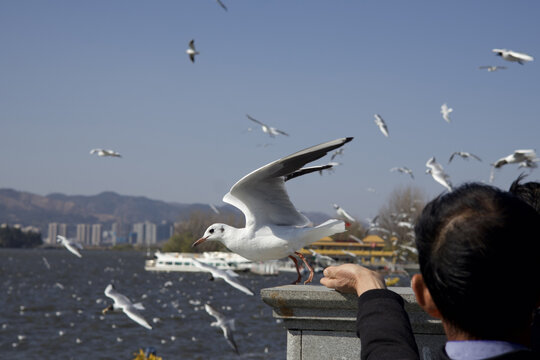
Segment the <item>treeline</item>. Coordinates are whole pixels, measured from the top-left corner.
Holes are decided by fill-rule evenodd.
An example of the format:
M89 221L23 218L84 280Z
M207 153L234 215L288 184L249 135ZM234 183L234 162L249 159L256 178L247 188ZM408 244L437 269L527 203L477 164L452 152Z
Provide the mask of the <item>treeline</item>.
M40 246L42 242L41 234L33 232L24 232L17 228L5 226L0 228L0 248L30 248Z

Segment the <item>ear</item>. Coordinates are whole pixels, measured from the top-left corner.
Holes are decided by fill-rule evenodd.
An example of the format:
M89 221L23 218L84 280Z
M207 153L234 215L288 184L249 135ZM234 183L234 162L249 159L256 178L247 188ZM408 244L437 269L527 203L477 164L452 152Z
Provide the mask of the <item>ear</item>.
M411 286L416 297L418 303L423 310L431 316L435 318L441 319L442 317L435 303L432 298L428 288L425 283L421 274L415 274L412 278Z

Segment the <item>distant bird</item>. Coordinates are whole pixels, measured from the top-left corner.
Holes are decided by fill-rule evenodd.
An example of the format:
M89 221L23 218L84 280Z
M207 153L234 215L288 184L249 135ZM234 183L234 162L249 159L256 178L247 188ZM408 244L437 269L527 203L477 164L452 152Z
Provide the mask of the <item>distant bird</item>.
M332 153L331 158L330 160L333 161L335 157L339 155L343 155L343 153L344 149L342 148L341 148L337 150Z
M227 7L225 5L221 0L217 0L217 3L226 11L228 11Z
M81 244L75 241L67 239L63 236L59 235L57 235L57 240L56 238L57 243L61 243L65 248L78 257L81 258L82 256L77 249L81 249L82 250L83 248Z
M208 264L206 264L194 258L192 260L195 266L211 274L211 280L218 278L223 279L226 283L248 295L254 296L254 294L252 291L243 285L237 280L233 277L239 276L231 270L227 271L224 271Z
M222 329L224 336L228 343L235 352L235 353L239 354L238 348L234 339L233 334L234 329L235 331L234 319L227 319L224 315L220 313L216 310L209 304L205 304L205 309L207 313L215 318L217 322L212 322L210 325L213 327L219 327Z
M398 228L399 227L403 227L409 229L414 229L414 225L411 223L407 221L401 221L397 223Z
M146 328L151 330L152 328L144 318L140 315L139 310L144 310L144 306L140 303L132 303L125 295L121 294L116 290L112 284L109 284L106 288L104 292L107 297L113 299L114 303L102 310L102 313L105 314L109 311L113 311L118 312L122 311L131 319L140 325Z
M442 165L436 162L435 157L431 157L426 163L427 168L426 172L432 175L433 179L448 189L448 191L452 191L452 186L450 182L449 177L444 171Z
M189 56L189 57L193 64L195 61L195 56L201 54L195 49L194 39L192 39L189 43L189 47L186 51L186 52Z
M498 70L503 70L508 68L504 66L480 66L479 69L487 69L488 72L494 72Z
M333 204L334 209L335 209L337 214L340 219L345 220L348 224L355 223L356 221L356 219L350 215L347 211L338 205L337 204Z
M363 240L360 239L354 235L350 234L349 237L351 239L352 239L357 242L361 244L365 244Z
M386 124L382 117L378 114L376 114L374 115L375 119L375 123L386 138L387 136L388 138L389 134L388 129Z
M410 175L411 178L414 179L413 171L406 167L394 167L390 169L391 172L395 172L396 171Z
M473 158L479 161L482 161L479 157L473 154L468 152L459 151L457 152L452 153L448 161L448 163L450 163L456 155L457 155L466 160L467 160L472 157Z
M334 264L336 261L332 258L328 256L320 254L315 251L311 249L307 249L311 252L315 259L315 262L322 265L324 264L324 266L329 266L330 264Z
M209 206L216 214L220 214L220 212L217 207L213 204L209 204Z
M89 154L93 154L97 153L98 156L103 157L121 157L121 154L115 151L111 150L96 148L98 149L92 149Z
M342 250L343 253L353 258L357 258L357 255L351 252L344 250Z
M448 107L446 103L444 103L441 107L441 113L444 120L448 123L452 122L449 116L453 109Z
M505 60L512 62L517 62L523 66L524 62L532 61L535 59L531 56L523 53L516 52L511 50L503 49L494 49L491 51L497 54L497 55L502 57Z
M288 134L283 131L265 124L247 114L246 113L247 118L252 121L260 125L261 125L262 131L267 134L271 137L275 137L275 136L280 134L282 135L289 136Z
M304 247L326 236L346 231L343 221L335 219L331 219L315 227L308 218L298 212L290 200L285 187L285 178L297 172L302 172L302 166L325 156L328 152L336 149L351 141L351 137L333 140L300 151L272 162L246 175L236 183L224 197L223 201L236 207L242 211L245 217L245 228L237 228L221 223L214 224L207 228L203 236L192 245L196 246L206 241L219 241L232 251L250 260L256 261L277 260L288 256L295 264L298 276L297 283L301 280L301 275L297 261L293 254L299 257L310 271L306 284L312 281L314 272L299 250Z
M491 165L495 168L499 168L507 164L516 163L520 163L528 160L532 160L536 159L536 155L535 150L531 149L525 150L516 150L511 154L505 157L501 158Z

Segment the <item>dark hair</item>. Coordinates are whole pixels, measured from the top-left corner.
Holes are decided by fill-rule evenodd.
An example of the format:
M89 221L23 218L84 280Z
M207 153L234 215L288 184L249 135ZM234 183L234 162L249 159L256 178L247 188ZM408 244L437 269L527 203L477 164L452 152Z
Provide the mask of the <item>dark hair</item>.
M415 227L421 273L434 301L443 317L449 324L475 338L484 339L504 339L527 327L531 320L532 312L540 296L540 215L524 202L511 194L491 186L475 183L460 186L450 193L439 196L426 205Z
M509 192L510 192L526 202L533 207L536 211L540 213L540 183L536 182L529 182L522 184L519 183L527 176L525 174L521 174L511 185Z

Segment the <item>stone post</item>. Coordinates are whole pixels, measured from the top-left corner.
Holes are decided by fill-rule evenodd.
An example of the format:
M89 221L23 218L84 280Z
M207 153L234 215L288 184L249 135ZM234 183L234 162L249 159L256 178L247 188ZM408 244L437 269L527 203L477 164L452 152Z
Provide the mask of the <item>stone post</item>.
M287 332L287 360L298 360L360 359L360 342L356 335L357 296L352 294L342 294L323 286L307 285L288 285L278 287L261 289L262 300L273 308L273 316L282 320ZM388 288L403 297L405 301L405 308L408 313L417 342L421 354L429 350L423 348L430 348L432 353L440 346L444 344L446 338L440 321L431 318L418 306L411 288L403 287Z

